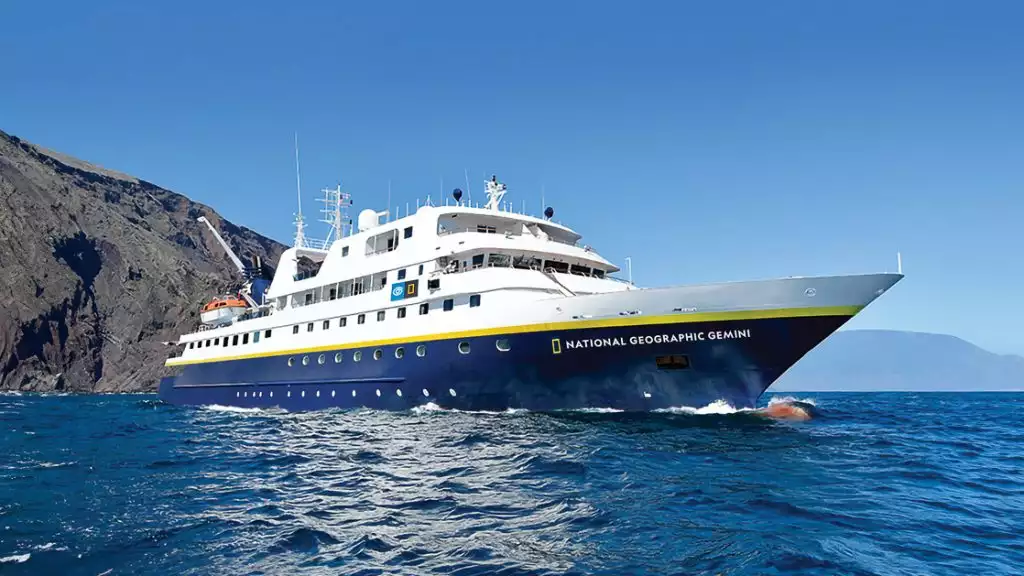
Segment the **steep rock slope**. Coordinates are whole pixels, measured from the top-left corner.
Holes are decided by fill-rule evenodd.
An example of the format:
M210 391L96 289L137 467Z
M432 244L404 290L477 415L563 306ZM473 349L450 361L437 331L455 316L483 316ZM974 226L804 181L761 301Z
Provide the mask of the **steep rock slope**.
M164 343L195 327L200 306L207 298L235 287L238 279L226 255L197 217L205 214L243 259L259 254L265 263L275 263L285 246L242 227L234 226L206 206L152 184L40 148L0 131L0 389L30 390L135 391L154 390L169 350Z

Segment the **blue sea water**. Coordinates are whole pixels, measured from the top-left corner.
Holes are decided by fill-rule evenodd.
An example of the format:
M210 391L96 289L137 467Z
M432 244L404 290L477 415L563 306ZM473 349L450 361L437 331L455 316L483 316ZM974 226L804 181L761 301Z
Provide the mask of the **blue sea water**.
M713 406L698 413L463 413L424 409L398 413L368 411L292 413L170 407L149 396L0 396L0 574L809 574L1024 574L1024 394L813 393L800 398L816 405L814 420L788 423Z

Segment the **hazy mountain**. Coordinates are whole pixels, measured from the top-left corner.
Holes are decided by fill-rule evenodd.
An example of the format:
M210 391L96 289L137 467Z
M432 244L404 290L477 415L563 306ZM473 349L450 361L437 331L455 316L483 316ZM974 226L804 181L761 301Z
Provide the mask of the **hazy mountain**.
M770 389L775 391L792 390L811 391L838 390L967 391L974 390L1024 390L1024 357L994 354L956 337L945 335L911 332L874 330L838 331L807 355Z
M0 131L0 376L0 389L43 390L154 390L168 351L161 341L176 340L180 333L194 329L201 304L207 299L236 285L238 279L224 252L196 217L205 214L242 258L260 255L265 263L275 263L283 245L223 219L210 208L152 184L38 147Z

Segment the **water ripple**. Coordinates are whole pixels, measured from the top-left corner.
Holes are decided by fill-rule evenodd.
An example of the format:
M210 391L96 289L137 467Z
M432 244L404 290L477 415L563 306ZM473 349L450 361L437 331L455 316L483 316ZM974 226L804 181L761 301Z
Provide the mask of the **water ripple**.
M199 409L172 408L146 396L55 396L0 395L4 452L0 464L0 570L5 574L247 573L266 574L914 574L1014 574L1024 562L1020 518L1024 517L1024 458L1020 453L1024 415L1024 394L822 394L795 400L815 414L809 422L779 422L722 405L636 415L599 410L548 414L452 412L428 406L408 412L332 411L303 414L218 407Z

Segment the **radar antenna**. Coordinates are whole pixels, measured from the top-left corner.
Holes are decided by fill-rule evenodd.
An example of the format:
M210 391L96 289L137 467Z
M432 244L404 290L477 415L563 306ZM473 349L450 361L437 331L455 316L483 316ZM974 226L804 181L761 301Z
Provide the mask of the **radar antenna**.
M339 184L334 188L326 188L322 189L324 197L319 200L325 204L321 211L325 215L320 221L326 223L331 227L325 245L325 249L329 247L332 240L337 240L352 234L352 221L347 210L352 204L351 195L342 191L341 185Z
M500 203L507 190L506 184L497 182L496 175L492 175L491 179L486 182L486 192L488 200L485 208L496 211L500 210Z

